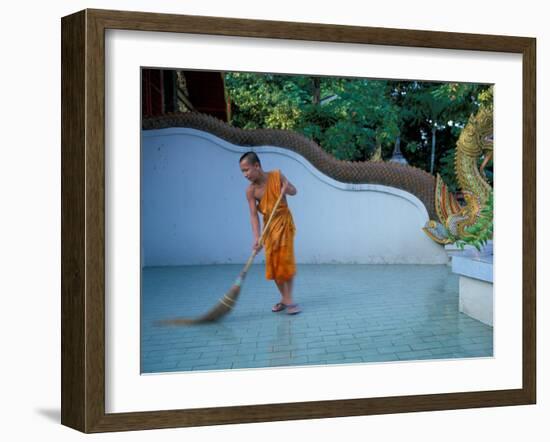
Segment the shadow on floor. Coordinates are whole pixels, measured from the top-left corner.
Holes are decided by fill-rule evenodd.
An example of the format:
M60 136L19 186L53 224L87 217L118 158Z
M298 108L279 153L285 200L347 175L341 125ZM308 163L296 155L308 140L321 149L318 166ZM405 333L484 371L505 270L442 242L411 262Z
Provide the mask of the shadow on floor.
M47 419L56 423L60 423L61 421L61 413L60 409L39 409L35 410L37 414L42 416Z

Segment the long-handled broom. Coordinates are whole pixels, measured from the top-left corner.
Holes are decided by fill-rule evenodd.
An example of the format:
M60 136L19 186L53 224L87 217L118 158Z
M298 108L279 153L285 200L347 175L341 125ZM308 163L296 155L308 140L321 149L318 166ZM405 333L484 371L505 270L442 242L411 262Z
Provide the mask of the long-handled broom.
M259 248L252 253L238 277L232 286L224 296L220 298L216 306L202 316L193 319L179 318L164 320L157 323L160 325L186 325L197 324L216 321L231 311L235 305L245 278L250 267L259 250ZM282 191L274 206L269 218L262 231L258 244L262 244L271 222L284 194Z

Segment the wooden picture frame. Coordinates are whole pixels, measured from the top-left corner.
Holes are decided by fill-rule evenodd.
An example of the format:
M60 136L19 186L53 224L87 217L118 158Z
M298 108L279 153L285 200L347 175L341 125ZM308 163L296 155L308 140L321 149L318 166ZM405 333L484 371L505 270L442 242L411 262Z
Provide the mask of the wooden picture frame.
M536 40L532 38L302 23L99 10L84 10L62 19L62 340L62 424L87 433L238 423L288 420L529 404L536 402L536 95ZM523 202L522 387L517 389L305 402L122 413L106 413L105 406L105 143L105 33L107 29L200 34L409 47L485 51L521 54L523 73Z

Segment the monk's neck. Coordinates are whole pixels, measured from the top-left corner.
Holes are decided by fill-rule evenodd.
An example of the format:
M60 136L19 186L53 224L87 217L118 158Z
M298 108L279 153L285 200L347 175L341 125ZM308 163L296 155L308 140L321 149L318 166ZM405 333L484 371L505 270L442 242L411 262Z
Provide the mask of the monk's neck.
M263 171L262 172L261 174L255 182L256 185L259 186L263 186L267 181L268 177L268 173Z

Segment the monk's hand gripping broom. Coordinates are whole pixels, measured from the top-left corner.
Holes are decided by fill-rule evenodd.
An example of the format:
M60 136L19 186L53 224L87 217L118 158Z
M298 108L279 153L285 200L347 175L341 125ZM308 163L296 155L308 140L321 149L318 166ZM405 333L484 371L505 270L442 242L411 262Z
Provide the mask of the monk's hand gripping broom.
M216 305L204 315L197 318L177 318L160 321L158 325L187 325L204 323L217 321L232 310L235 305L241 290L242 285L249 269L260 249L256 248L252 253L239 275L230 289L221 297ZM262 231L258 244L262 244L275 213L284 195L282 191L272 210L269 218Z

